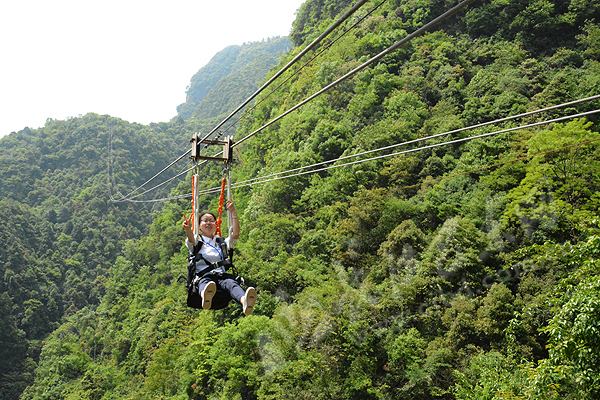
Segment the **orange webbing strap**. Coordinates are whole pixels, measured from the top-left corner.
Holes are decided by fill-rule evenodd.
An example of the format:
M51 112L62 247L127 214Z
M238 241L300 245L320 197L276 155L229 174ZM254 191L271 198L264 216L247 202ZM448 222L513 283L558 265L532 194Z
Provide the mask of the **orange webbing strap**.
M222 178L221 185L221 189L219 198L218 213L217 219L216 222L216 234L217 236L221 236L221 232L222 218L223 210L225 199L225 189L227 180L225 176Z

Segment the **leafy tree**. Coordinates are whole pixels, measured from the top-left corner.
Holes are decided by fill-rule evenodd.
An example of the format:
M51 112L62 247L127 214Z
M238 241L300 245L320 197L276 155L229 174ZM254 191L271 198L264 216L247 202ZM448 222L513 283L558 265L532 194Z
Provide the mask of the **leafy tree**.
M600 301L599 292L600 282L597 257L585 261L581 272L585 271L585 275L581 277L579 282L574 284L568 280L563 283L563 287L568 290L568 295L563 295L560 308L544 330L549 336L549 357L541 362L537 369L537 373L533 382L536 394L548 398L595 398L600 392L600 384L597 372L600 366L597 349L599 348L598 337L598 314L600 310ZM599 253L600 249L598 236L593 236L577 251L590 255Z
M484 284L486 276L492 273L489 262L490 258L486 253L487 241L484 235L467 219L456 217L446 221L432 239L423 256L422 271L439 276L445 284L455 289L461 288L468 293L479 292Z
M480 353L476 355L469 360L469 365L462 371L456 371L457 382L454 388L456 399L464 400L495 399L525 399L527 390L529 367L520 364L498 352L493 351L488 353Z

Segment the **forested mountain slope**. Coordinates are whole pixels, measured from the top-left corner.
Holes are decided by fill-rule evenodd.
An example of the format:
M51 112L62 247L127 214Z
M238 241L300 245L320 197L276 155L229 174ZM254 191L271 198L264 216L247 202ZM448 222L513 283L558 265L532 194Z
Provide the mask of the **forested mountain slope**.
M270 69L278 63L280 57L290 49L291 44L288 37L278 37L258 42L249 43L239 46L229 46L215 55L208 64L199 70L192 78L186 94L186 102L177 107L178 117L187 120L192 118L203 120L230 113L253 92L258 88L259 84Z
M39 351L40 340L57 327L61 318L91 304L97 304L102 294L103 280L126 240L140 237L151 220L149 209L137 209L126 203L118 205L110 203L111 190L108 172L110 162L117 167L112 177L114 182L140 182L174 155L174 136L107 116L89 114L64 121L48 121L44 127L36 130L25 129L1 139L0 172L0 233L3 245L0 251L0 286L3 298L3 320L12 328L2 331L2 346L12 357L0 359L2 373L0 384L3 398L15 398L23 388ZM111 137L114 151L108 150ZM151 159L145 155L154 154Z
M148 236L129 243L113 265L100 306L79 311L49 337L43 349L34 384L24 392L22 399L217 399L592 399L600 396L600 213L600 138L595 116L464 142L237 189L234 194L243 224L235 264L259 290L258 305L253 316L242 317L237 304L218 312L199 312L185 307L185 290L176 278L185 271L186 254L182 245L181 215L189 208L189 201L170 202L153 221ZM490 1L473 3L466 11L408 44L244 143L239 149L235 175L237 181L386 146L600 93L600 6L591 1ZM238 137L252 131L449 8L448 1L387 0L374 13L244 118ZM291 36L296 46L311 42L350 2L309 0L300 8ZM597 101L476 130L480 133L598 108ZM442 143L473 131L424 143ZM377 3L369 1L363 15ZM175 192L188 191L185 182Z
M120 119L90 113L84 116L63 121L49 120L43 128L32 130L28 128L0 139L0 237L2 241L0 252L0 348L0 399L16 399L31 380L43 341L49 333L58 327L62 318L87 307L94 309L103 295L106 276L127 241L147 233L153 212L162 207L160 203L111 203L111 196L118 199L144 182L187 149L189 138L197 127L182 120L145 126L129 123ZM228 75L231 80L244 80L250 87L242 86L230 88L228 94L239 99L251 95L262 78L242 74L244 62L250 67L254 66L250 47L265 48L265 42L244 44L238 51L248 53ZM164 188L137 199L156 197L167 193ZM277 61L272 57L266 60L260 52L260 64L272 65ZM207 81L204 88L209 91L219 82ZM189 111L195 111L196 104L190 104ZM205 112L207 118L219 115ZM203 79L200 72L195 78Z

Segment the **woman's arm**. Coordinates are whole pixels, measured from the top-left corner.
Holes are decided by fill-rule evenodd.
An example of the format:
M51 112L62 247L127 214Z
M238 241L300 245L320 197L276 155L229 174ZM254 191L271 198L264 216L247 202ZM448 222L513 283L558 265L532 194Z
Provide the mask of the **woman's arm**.
M231 232L231 239L236 240L239 238L240 232L240 226L239 221L235 207L232 201L228 201L226 204L226 208L230 214L230 220L232 229Z
M188 218L184 218L184 222L183 222L182 226L186 234L188 241L192 246L192 247L196 245L196 242L192 228L192 216L191 214Z

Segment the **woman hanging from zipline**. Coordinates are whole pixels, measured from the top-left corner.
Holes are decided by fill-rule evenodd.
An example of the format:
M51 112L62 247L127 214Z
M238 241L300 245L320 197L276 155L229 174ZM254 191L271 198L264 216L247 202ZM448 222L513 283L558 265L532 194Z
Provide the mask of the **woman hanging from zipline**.
M230 235L224 240L218 231L217 218L212 212L206 211L199 212L199 232L195 236L193 230L193 216L184 219L183 228L186 234L186 245L189 251L190 261L190 266L194 275L189 291L199 295L201 299L201 308L206 310L226 307L230 297L242 305L243 313L248 316L252 313L256 300L256 289L250 286L245 292L234 276L228 273L227 267L231 265L231 255L228 250L233 248L235 241L239 238L240 226L236 211L232 201L227 201L226 208L229 213L231 225ZM222 296L218 296L218 304L212 304L215 294L225 292L226 297L223 301Z

